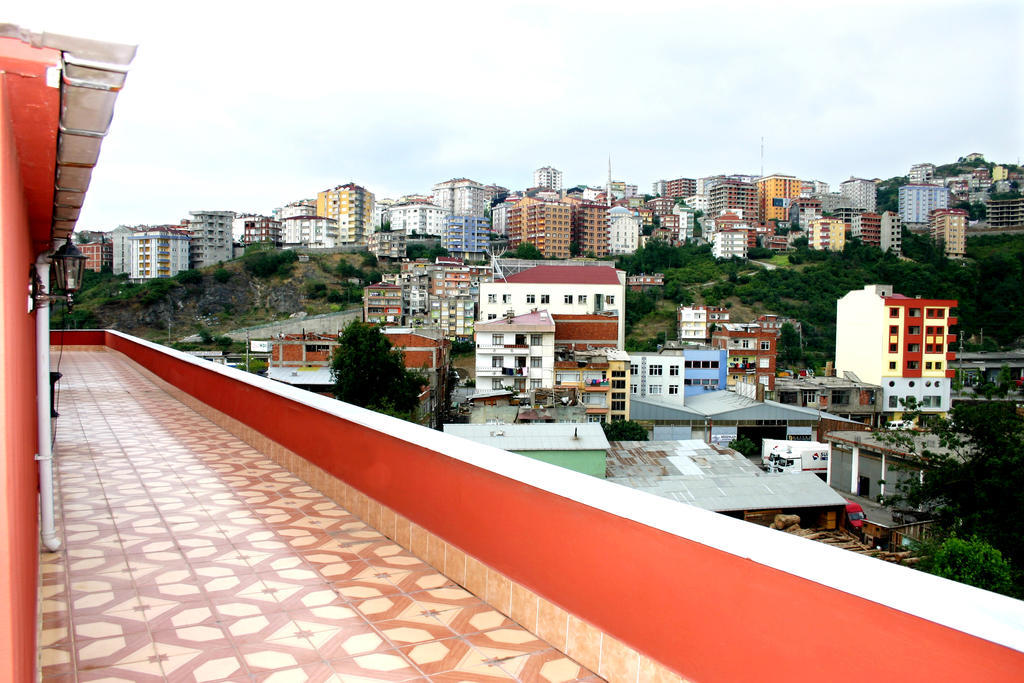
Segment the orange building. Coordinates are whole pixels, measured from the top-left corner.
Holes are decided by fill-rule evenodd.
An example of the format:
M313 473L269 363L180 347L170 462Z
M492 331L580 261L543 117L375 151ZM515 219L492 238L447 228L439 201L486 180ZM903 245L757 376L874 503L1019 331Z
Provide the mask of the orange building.
M546 201L530 197L525 197L509 207L507 214L507 223L510 248L514 249L524 241L535 245L546 258L569 258L570 254L572 215L570 206L566 203Z
M773 220L787 221L790 202L800 197L801 189L801 181L793 176L775 174L760 179L756 182L758 202L758 220L763 223Z
M571 207L571 230L572 240L578 244L580 255L592 254L597 257L607 256L609 251L609 234L608 211L606 205L573 197L565 200Z

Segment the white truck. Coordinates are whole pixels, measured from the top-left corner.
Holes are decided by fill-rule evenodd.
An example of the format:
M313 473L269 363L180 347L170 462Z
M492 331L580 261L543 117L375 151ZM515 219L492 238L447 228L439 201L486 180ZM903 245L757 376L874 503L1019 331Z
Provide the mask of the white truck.
M763 439L762 444L762 467L769 472L785 473L796 472L813 472L825 480L831 453L831 444L809 441L798 441Z

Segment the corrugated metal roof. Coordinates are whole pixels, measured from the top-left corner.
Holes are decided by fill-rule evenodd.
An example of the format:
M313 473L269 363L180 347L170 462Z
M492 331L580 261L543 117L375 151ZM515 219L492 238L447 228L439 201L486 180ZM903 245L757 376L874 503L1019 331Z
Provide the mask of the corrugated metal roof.
M728 390L719 390L686 397L684 406L650 398L632 398L630 410L632 419L645 420L702 420L706 418L733 420L818 420L822 418L851 423L855 421L822 411L770 401L759 402Z
M554 423L550 424L513 424L498 425L476 424L444 424L444 432L480 443L515 452L542 451L605 450L609 448L609 443L600 425L596 423Z
M845 500L814 474L808 473L769 474L762 471L746 458L733 450L709 445L699 439L661 442L613 442L608 455L608 481L716 512L741 510L786 509L809 507L832 507L845 505Z
M309 366L305 367L268 367L267 372L267 377L274 380L294 385L333 385L334 381L330 367L318 367Z

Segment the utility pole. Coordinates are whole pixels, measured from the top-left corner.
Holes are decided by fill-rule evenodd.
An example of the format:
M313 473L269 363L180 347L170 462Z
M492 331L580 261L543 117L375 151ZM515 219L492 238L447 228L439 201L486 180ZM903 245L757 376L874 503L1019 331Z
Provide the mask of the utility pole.
M249 331L247 330L246 334L245 357L245 367L246 371L250 371L250 358L249 354L250 350L250 344Z
M764 138L762 135L761 140L761 146L760 150L761 156L760 177L763 178L764 176Z

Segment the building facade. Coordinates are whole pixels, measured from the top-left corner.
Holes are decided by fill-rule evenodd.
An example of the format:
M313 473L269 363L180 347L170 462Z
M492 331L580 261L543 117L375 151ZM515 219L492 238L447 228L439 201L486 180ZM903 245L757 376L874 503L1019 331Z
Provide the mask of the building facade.
M861 209L868 212L874 212L876 208L877 189L875 181L852 177L840 183L840 194L849 200L853 208Z
M232 224L235 212L227 211L189 211L191 217L188 222L188 229L191 233L190 248L190 262L188 267L199 268L230 260L233 256L233 247Z
M898 194L898 204L901 221L906 224L927 224L932 211L936 209L943 209L948 208L950 190L946 187L934 185L907 185L899 187Z
M242 243L247 246L258 243L267 243L278 249L283 245L283 229L280 221L268 216L247 216L243 222L243 228Z
M509 207L506 216L509 244L509 248L514 249L524 242L532 243L545 258L570 258L572 211L568 203L546 201L530 197L525 197Z
M396 260L406 257L406 235L404 230L396 230L392 229L387 231L378 230L369 234L367 244L367 250L379 259Z
M402 287L393 284L380 283L368 286L364 289L364 305L363 318L364 322L383 326L388 325L395 325L400 326L403 322L403 312Z
M311 213L303 215L290 215L282 219L282 233L284 246L288 248L304 247L309 248L333 248L339 245L337 221L333 219L320 216Z
M680 306L677 310L677 319L678 339L683 342L698 343L707 343L710 339L710 333L712 326L717 326L730 321L729 309L722 307L699 305L697 306Z
M881 247L881 228L882 218L879 214L871 212L864 212L853 216L850 226L850 233L851 237L858 238L863 244L877 247Z
M716 259L747 258L748 242L748 230L736 228L723 228L715 230L711 239L712 243L712 254Z
M924 413L944 414L950 409L950 383L954 375L948 364L956 357L951 347L956 338L950 329L958 323L953 313L958 301L914 298L894 293L890 285L868 285L864 289L851 291L837 302L836 353L836 374L852 373L861 381L881 386L883 393L883 410L900 418L909 399Z
M101 271L105 267L109 267L112 271L113 263L113 244L109 237L101 235L98 241L91 242L77 245L79 249L86 258L85 269L97 272Z
M484 185L466 178L459 178L435 184L433 188L433 196L434 204L440 207L450 214L457 215L478 216L483 217L487 208L489 207L490 197L487 189Z
M190 233L183 229L168 227L159 227L135 232L129 237L130 253L130 279L138 281L159 278L169 278L189 269L191 256L190 242L191 238Z
M1024 226L1024 197L1005 199L995 199L989 198L986 202L987 213L986 222L990 228L1004 228Z
M374 210L374 194L353 182L317 193L316 215L336 220L338 231L338 245L366 245L367 236L372 230Z
M542 309L519 315L506 315L499 319L477 323L475 331L476 347L476 367L477 389L482 390L502 389L506 386L518 391L554 387L554 347L555 323L548 311Z
M599 258L609 255L609 227L608 208L604 205L596 202L579 199L566 199L571 207L572 239L578 246L581 256L590 254Z
M836 218L820 218L809 221L808 240L808 245L812 250L842 251L845 246L846 222Z
M469 260L484 260L490 245L491 225L489 219L482 217L453 215L446 218L444 224L443 245L452 256Z
M912 165L908 173L908 177L911 184L918 185L931 183L935 177L936 165L929 163L920 163Z
M388 220L391 225L392 229L403 230L406 234L411 236L415 234L436 237L444 237L445 225L451 213L437 204L419 201L403 202L392 205L388 212Z
M966 231L968 219L968 212L962 209L936 209L931 212L929 218L929 229L932 240L942 245L944 253L947 258L963 259L966 255Z
M762 385L768 390L774 390L778 334L776 330L763 328L756 323L725 323L713 332L711 342L713 348L725 350L727 354L727 385L733 388L737 383L752 381Z
M801 181L793 176L774 174L760 179L756 182L758 202L758 221L762 223L775 220L782 221L787 220L789 205L792 200L800 197L801 189Z
M638 248L641 231L640 219L630 210L620 206L616 206L608 210L608 255L632 254Z
M711 216L717 216L725 212L736 213L745 219L752 220L758 215L758 189L755 184L732 180L723 180L712 185L707 194L707 201L706 212ZM700 208L691 205L696 211Z
M562 189L562 172L550 166L544 166L534 171L533 178L533 187L550 189L559 193Z

